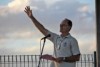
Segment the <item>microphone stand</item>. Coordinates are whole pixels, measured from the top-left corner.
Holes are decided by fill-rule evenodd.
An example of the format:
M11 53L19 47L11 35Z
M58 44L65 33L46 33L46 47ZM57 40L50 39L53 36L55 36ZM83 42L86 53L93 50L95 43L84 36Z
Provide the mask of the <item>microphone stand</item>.
M38 67L40 67L41 56L42 56L43 51L46 39L45 37L44 40L42 49L39 59Z

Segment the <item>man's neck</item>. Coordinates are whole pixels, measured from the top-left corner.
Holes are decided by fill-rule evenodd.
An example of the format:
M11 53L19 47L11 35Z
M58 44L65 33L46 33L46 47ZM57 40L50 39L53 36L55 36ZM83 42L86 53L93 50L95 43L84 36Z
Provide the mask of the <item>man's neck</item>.
M62 33L61 36L64 37L68 35L70 33Z

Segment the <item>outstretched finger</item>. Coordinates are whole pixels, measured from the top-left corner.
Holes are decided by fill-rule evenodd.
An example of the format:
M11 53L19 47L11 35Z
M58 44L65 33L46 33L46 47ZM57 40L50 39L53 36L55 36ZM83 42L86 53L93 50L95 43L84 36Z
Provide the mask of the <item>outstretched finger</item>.
M28 13L26 12L28 11L24 10L25 13Z
M28 9L29 8L25 7L25 10L28 11Z
M30 10L30 6L27 6L27 9Z

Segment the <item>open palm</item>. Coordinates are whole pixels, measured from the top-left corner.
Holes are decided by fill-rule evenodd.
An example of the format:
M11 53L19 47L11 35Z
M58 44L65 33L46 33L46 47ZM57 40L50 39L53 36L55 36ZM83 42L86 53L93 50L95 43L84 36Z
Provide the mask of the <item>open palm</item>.
M31 11L30 6L26 6L24 11L25 11L27 15L31 18L33 16L32 13L32 9Z

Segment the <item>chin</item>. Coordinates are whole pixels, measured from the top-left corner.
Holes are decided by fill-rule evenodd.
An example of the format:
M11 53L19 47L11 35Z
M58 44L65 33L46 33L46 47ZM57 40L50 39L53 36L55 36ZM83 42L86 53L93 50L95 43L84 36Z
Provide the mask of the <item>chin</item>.
M62 31L59 32L62 33Z
M61 32L62 35L64 32Z

